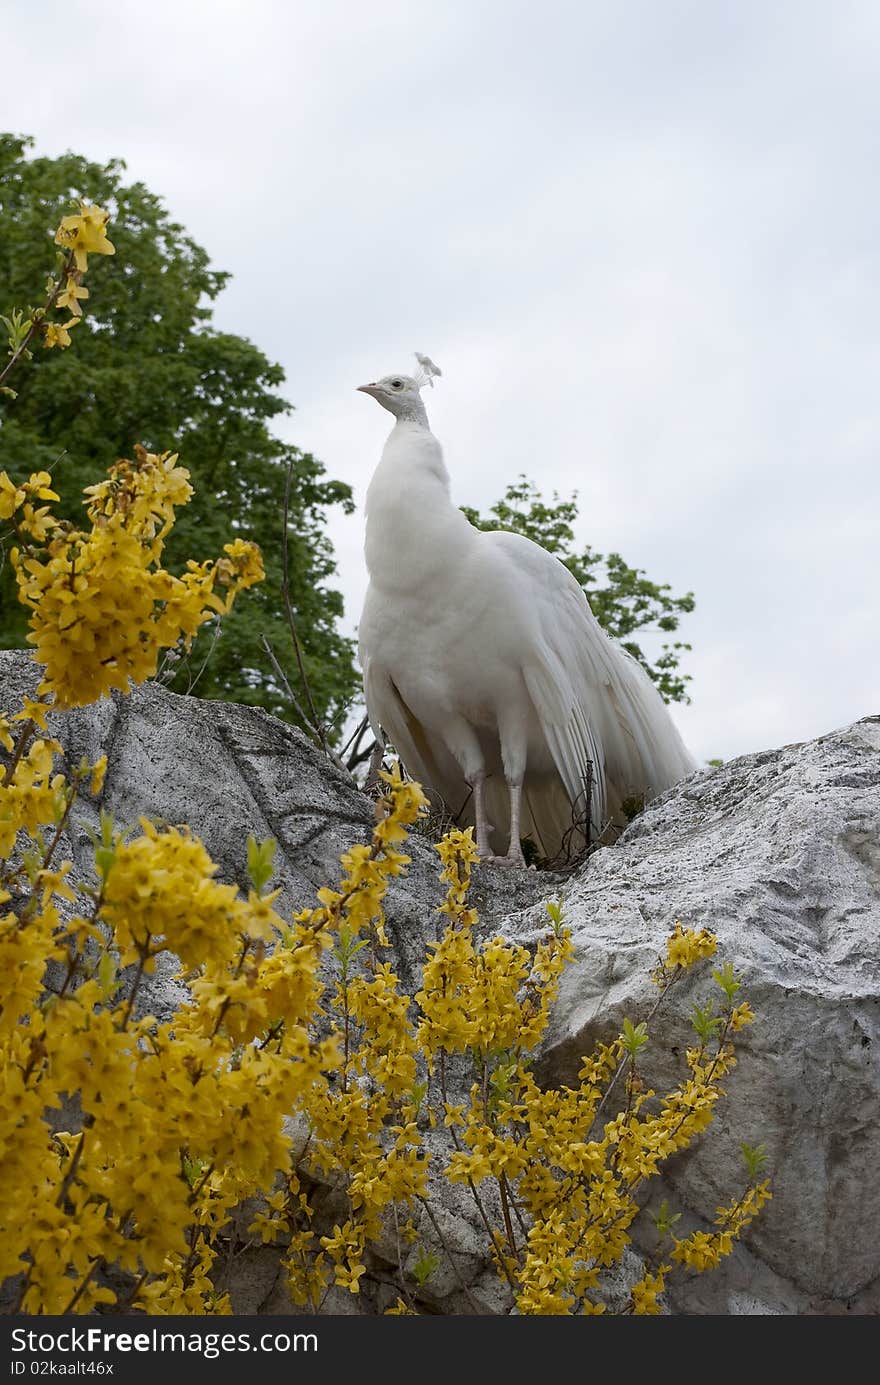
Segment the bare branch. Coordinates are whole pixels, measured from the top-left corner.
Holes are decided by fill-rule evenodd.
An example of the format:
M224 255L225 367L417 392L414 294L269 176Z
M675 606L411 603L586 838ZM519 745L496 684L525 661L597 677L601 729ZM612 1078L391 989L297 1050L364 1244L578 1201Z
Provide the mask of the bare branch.
M364 787L365 792L369 793L376 787L384 755L385 748L380 742L376 741L373 745L372 751L370 757L368 772Z
M344 755L349 749L353 747L357 749L361 740L369 727L369 720L367 715L365 714L341 749L340 754Z
M320 728L314 726L311 720L304 711L290 685L289 681L279 663L267 638L262 635L261 642L269 657L275 672L286 693L290 699L296 713L309 733L317 748L323 751L336 767L346 773L350 773L346 765L332 747L321 737Z
M297 631L289 584L289 512L294 463L293 455L288 464L284 497L283 520L282 567L282 590L287 620L291 635L300 676L310 713L309 721L319 737L321 748L327 752L326 736L314 703L305 669L301 646Z
M275 655L269 640L264 634L261 638L261 643L269 657L274 671L293 707L296 714L312 737L319 748L323 749L316 729L302 707L288 680L286 675Z

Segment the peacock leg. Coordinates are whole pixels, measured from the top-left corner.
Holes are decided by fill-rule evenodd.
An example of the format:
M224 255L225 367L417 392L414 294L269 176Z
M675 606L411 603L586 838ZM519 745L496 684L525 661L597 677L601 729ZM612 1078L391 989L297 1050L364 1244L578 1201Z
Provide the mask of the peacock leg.
M520 838L520 824L522 784L518 782L512 782L508 784L510 799L510 837L507 856L502 857L496 856L488 858L495 864L505 866L527 869L527 865L522 850Z
M463 716L447 715L443 731L443 738L449 750L458 762L465 780L472 787L476 834L476 844L481 859L490 857L491 851L489 840L493 827L486 815L484 792L485 766L483 754L478 737L473 727Z
M509 796L510 833L507 856L492 858L496 864L523 869L527 868L520 841L520 826L522 786L527 764L528 745L527 734L528 721L525 704L522 698L514 696L498 707L499 742Z
M474 778L473 784L474 806L476 829L476 843L478 852L481 858L491 858L492 853L489 843L489 835L492 829L492 825L487 819L484 798L484 775L479 775Z

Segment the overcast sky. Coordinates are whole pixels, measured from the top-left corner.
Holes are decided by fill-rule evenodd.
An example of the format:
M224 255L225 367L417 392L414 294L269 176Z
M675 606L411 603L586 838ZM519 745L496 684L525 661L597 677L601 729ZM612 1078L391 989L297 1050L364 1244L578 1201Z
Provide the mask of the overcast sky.
M698 598L681 632L691 643L692 705L673 714L697 757L731 756L817 735L880 709L880 11L878 0L637 0L400 2L396 0L117 0L3 0L2 127L35 135L39 153L121 157L234 279L217 304L217 325L249 337L284 366L295 412L283 432L353 486L359 505L392 420L354 386L393 370L411 370L413 349L431 354L445 374L427 401L459 502L486 507L523 471L548 491L580 492L579 538ZM365 580L361 513L332 525L350 626L357 621Z

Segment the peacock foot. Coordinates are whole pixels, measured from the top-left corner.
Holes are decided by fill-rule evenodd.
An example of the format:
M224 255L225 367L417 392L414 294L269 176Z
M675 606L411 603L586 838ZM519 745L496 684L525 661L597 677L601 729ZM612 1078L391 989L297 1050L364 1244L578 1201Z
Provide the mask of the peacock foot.
M521 851L509 852L506 856L492 855L488 855L481 858L485 863L501 866L507 868L516 868L524 870L535 870L534 865L529 867Z

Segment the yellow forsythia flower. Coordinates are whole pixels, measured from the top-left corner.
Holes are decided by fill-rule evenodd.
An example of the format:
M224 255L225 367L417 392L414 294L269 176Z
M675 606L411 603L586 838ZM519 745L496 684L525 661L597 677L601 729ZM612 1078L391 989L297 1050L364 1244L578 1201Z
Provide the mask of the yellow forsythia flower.
M79 212L63 218L55 236L55 244L73 250L76 267L79 272L85 272L88 266L88 253L115 255L115 248L106 236L106 227L111 214L97 206L81 200Z
M755 1015L748 1002L743 1002L734 1008L731 1014L730 1021L730 1026L732 1031L736 1032L754 1021Z
M106 774L108 761L106 754L102 756L92 765L89 786L89 790L92 795L97 797L101 792Z
M71 343L69 331L79 324L80 318L72 317L69 321L63 324L57 323L47 323L44 327L44 347L50 349L54 347L65 348L69 347Z
M192 496L187 472L176 464L176 454L155 455L137 447L134 460L121 459L111 469L107 480L86 490L91 531L56 527L43 513L24 510L18 521L21 538L46 547L12 551L19 598L31 611L29 640L45 670L39 693L53 696L56 707L84 706L114 688L124 690L155 675L161 653L182 640L188 643L205 621L229 610L237 593L263 579L264 570L257 546L238 539L225 547L225 556L216 562L192 563L180 578L159 566L165 538L174 522L175 510ZM41 472L22 489L4 485L0 492L6 508L17 514L27 497L55 496L46 486L34 484L49 476Z
M26 490L22 487L16 487L4 470L0 474L0 519L9 519L26 499Z
M89 290L78 283L73 274L67 278L64 288L56 300L56 307L61 308L67 308L73 316L78 318L82 316L82 309L79 301L89 298Z
M667 965L672 968L679 966L685 968L689 967L699 960L714 955L717 947L717 940L709 930L703 929L698 932L684 929L678 922L673 933L667 941Z

